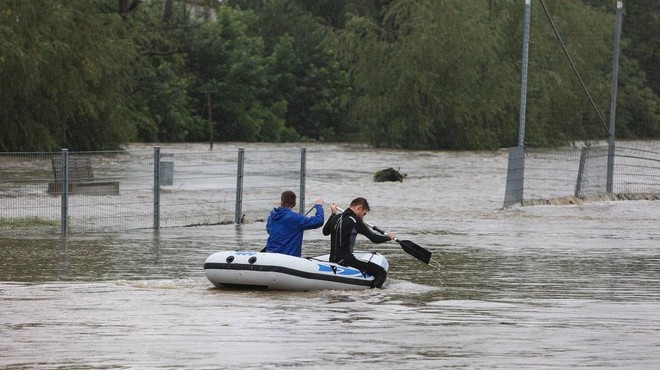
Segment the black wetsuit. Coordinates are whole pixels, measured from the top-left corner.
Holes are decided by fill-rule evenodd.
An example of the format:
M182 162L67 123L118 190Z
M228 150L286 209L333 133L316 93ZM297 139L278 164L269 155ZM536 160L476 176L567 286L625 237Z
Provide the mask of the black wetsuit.
M375 243L382 243L390 240L388 236L376 234L358 218L354 212L349 208L340 214L332 214L326 223L323 229L323 235L331 235L331 244L330 261L346 266L352 266L375 277L371 287L376 287L381 288L386 278L387 274L386 270L382 267L374 263L359 260L353 255L353 251L357 234L362 234Z

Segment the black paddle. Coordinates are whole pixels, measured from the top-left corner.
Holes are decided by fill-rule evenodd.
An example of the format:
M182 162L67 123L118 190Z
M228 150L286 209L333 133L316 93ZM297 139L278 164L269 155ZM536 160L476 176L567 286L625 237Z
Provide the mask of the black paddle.
M397 238L393 239L399 244L405 252L421 261L426 264L430 263L432 253L428 250L427 250L413 242L409 240L400 240ZM376 226L372 226L365 222L369 226L373 229L384 235L387 233Z
M426 264L429 264L431 257L432 253L428 250L427 250L413 242L408 240L400 240L397 238L393 239L400 245L405 252ZM378 227L370 225L367 221L362 220L365 224L374 230L386 236L386 232ZM341 208L337 208L337 210L343 213L344 212Z

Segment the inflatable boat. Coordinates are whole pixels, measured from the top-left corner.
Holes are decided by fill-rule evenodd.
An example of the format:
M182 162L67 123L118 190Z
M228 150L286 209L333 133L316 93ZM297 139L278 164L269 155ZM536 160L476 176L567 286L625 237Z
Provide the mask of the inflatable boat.
M204 264L204 268L207 278L217 287L253 289L292 290L296 291L364 289L370 288L374 277L357 269L329 262L329 255L304 258L275 253L268 253L244 251L222 251L209 255ZM389 265L384 256L376 253L364 253L353 253L359 259L377 264L387 270Z

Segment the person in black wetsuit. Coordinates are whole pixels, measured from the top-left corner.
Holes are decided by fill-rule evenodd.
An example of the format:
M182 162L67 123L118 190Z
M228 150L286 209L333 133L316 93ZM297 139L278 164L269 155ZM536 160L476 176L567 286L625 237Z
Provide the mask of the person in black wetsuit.
M348 266L356 268L373 276L372 288L376 287L381 289L387 275L387 271L379 265L370 262L366 262L359 260L353 255L353 251L357 234L361 234L365 236L374 243L382 243L396 238L396 234L392 233L388 233L385 235L375 234L363 221L363 217L365 217L370 210L368 202L365 198L359 197L352 201L349 208L339 215L337 212L337 207L335 203L331 204L332 215L330 216L323 229L323 235L331 235L331 244L330 261L344 266Z

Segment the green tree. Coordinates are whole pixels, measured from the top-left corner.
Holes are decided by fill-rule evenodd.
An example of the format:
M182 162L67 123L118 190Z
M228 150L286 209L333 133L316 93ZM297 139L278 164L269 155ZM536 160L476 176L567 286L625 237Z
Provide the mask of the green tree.
M614 31L615 25L613 2L598 7L595 1L589 1L590 7L581 2L545 1L547 7L572 59L586 86L600 114L597 113L583 90L552 29L543 8L539 5L534 8L530 62L527 138L532 145L559 145L578 140L604 140L608 135ZM660 121L658 112L659 100L648 87L639 63L626 55L628 42L624 34L619 71L616 136L620 138L633 138L657 137Z
M615 137L623 139L633 139L660 138L660 100L647 83L646 75L642 70L636 60L632 60L624 56L621 60L617 105L616 118L616 128Z
M0 0L0 150L53 150L65 147L75 150L113 149L136 138L143 141L199 141L208 139L206 96L210 91L215 139L254 141L335 140L366 141L381 147L474 149L515 145L517 136L523 8L520 1L404 0L237 0L196 2L205 6L204 13L194 12L185 0L66 0L43 2ZM566 1L544 0L565 44L597 108L597 113L580 85L539 3L534 2L527 107L527 142L532 145L559 145L574 140L605 139L609 100L614 13L613 2L601 0ZM660 8L649 0L626 2L617 112L617 138L660 138L660 99L658 95L658 37L654 38Z
M617 137L638 139L639 138L660 138L660 40L657 36L660 32L660 3L653 0L641 0L639 1L625 1L622 31L623 42L621 66L617 115Z
M193 89L194 75L187 70L186 57L189 46L187 42L190 35L189 14L177 13L169 6L164 6L163 1L150 1L142 4L124 20L139 53L133 65L134 83L131 93L138 112L142 112L140 121L136 122L138 131L138 139L144 141L178 142L189 140L190 137L199 137L206 132L206 122L194 113L195 96L200 97Z
M272 79L273 88L268 99L274 101L285 101L287 105L285 116L286 126L307 139L334 140L346 132L347 112L346 105L350 90L349 74L342 68L327 40L330 30L327 20L332 17L343 18L344 1L325 1L311 2L296 0L275 0L270 1L231 1L238 7L252 10L255 16L249 25L250 33L263 39L265 51L269 56L269 75Z
M248 36L246 28L252 13L221 6L217 14L217 21L202 23L199 28L193 35L192 45L189 54L188 67L195 72L198 83L196 88L199 93L212 92L212 116L216 124L215 129L216 137L223 141L233 140L242 141L260 141L281 137L281 132L284 128L283 108L286 102L269 101L267 105L265 97L271 92L271 87L263 41L260 37ZM205 114L200 110L199 115Z
M104 1L89 1L81 0L37 2L14 0L2 0L0 7L0 83L3 87L0 93L0 119L3 133L0 138L0 150L10 151L52 150L65 147L75 150L90 150L114 148L134 137L134 114L130 96L126 94L132 83L130 66L137 53L132 44L121 37L124 25L116 11L109 12Z
M503 52L505 39L498 18L492 17L483 3L454 0L445 1L404 0L394 2L384 9L382 20L366 16L355 16L349 20L345 32L340 33L339 44L343 46L344 63L350 66L355 88L352 110L353 119L361 124L362 137L378 146L397 146L407 148L492 148L501 145L502 132L511 135L514 123L512 119L517 99L514 88L516 62Z
M561 145L577 140L607 139L607 112L609 108L614 19L613 15L584 5L580 2L546 1L548 14L540 4L532 8L532 29L530 33L530 46L526 141L533 146ZM561 38L595 105L595 108L584 90L552 28L548 13L553 21Z
M624 44L623 54L639 63L638 67L645 73L646 83L656 95L660 96L660 40L657 36L660 32L660 2L653 0L637 0L635 1L623 1L622 37L631 41ZM605 9L610 13L615 13L616 1L608 0L582 0L587 4Z

